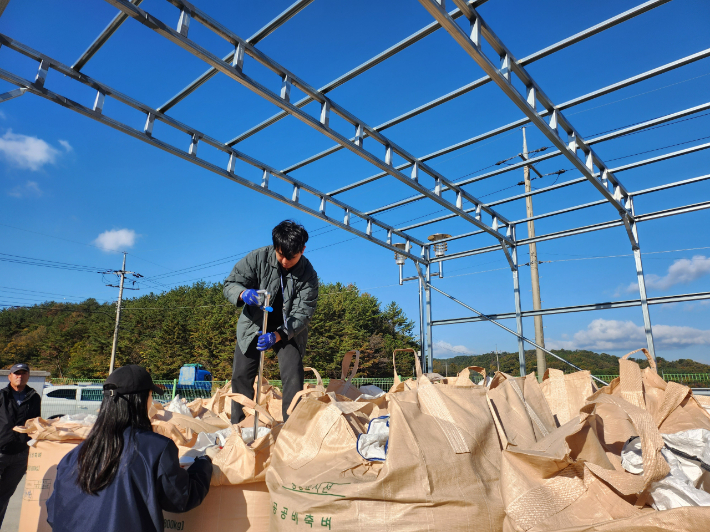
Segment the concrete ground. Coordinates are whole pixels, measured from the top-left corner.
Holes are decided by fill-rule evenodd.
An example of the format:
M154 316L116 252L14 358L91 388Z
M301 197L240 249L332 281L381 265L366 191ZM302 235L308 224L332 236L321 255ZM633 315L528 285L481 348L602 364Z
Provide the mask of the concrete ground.
M25 484L25 477L23 477L10 501L6 513L2 526L0 528L0 532L17 532L19 528L20 512L21 510L23 489Z

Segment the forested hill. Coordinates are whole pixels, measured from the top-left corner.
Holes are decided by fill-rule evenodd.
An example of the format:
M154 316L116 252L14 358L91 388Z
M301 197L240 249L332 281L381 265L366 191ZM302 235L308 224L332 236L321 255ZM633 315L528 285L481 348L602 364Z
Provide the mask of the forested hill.
M155 378L175 379L182 364L199 362L211 370L215 379L231 378L237 319L241 311L223 297L221 284L198 283L191 286L183 286L161 294L150 294L123 301L116 365L139 364L147 367ZM32 368L50 371L54 377L105 378L109 365L115 319L115 304L99 304L96 300L90 299L78 304L49 302L31 307L0 310L0 369L18 362L28 362ZM338 378L343 354L352 349L361 349L360 376L392 377L391 353L396 348L419 348L413 333L413 325L396 303L382 304L373 296L361 292L353 285L338 284L321 284L318 307L311 324L304 365L314 367L325 377ZM278 368L272 351L266 357L265 371L268 378L279 379ZM413 357L404 353L397 368L404 374L413 366Z
M597 375L614 375L619 373L618 357L603 353L601 354L585 350L552 350L556 354L583 369L588 370ZM480 355L468 356L458 356L447 359L434 359L434 372L451 375L459 372L467 366L477 366L484 367L489 373L497 370L496 352L491 352ZM657 357L658 372L673 373L710 373L710 365L704 364L688 359L681 359L673 361L668 361L661 357ZM501 371L518 375L518 353L498 352L498 359ZM536 371L537 362L535 350L525 350L526 372ZM546 361L548 367L567 371L573 368L548 355ZM642 352L630 357L640 364L642 368L648 367L648 363Z
M215 379L230 379L235 341L236 323L241 311L224 299L221 284L196 283L159 294L151 294L124 300L116 365L135 363L147 367L155 378L172 379L178 376L179 368L186 363L199 362L212 371ZM49 302L31 307L13 308L0 311L0 368L6 368L17 362L28 362L32 368L50 371L54 377L105 378L108 369L115 321L115 305L90 299L78 304ZM319 303L311 325L304 365L314 367L325 377L338 378L343 354L352 349L360 349L362 354L358 373L360 377L392 377L392 351L396 348L418 348L418 340L413 334L414 326L396 303L383 304L370 294L360 292L354 285L321 284ZM558 350L560 356L596 374L618 374L618 359L614 356L586 351ZM470 365L484 366L490 373L497 368L495 352L476 356L459 356L448 359L434 359L434 371L451 375ZM667 361L658 357L659 373L710 373L710 366L690 360ZM517 375L518 359L517 353L499 353L500 370ZM398 371L404 375L412 374L413 356L404 353L398 356ZM272 352L266 356L266 377L278 379L278 367ZM527 372L536 370L535 350L526 351ZM564 364L549 356L546 361L549 367L566 369Z

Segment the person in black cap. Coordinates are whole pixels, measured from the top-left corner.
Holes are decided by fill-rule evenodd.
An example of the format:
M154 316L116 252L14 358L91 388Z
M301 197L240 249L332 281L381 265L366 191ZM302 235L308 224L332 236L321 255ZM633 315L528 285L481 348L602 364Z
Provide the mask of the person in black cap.
M0 390L0 526L1 528L9 501L27 469L29 450L27 442L30 438L26 435L13 431L13 427L24 425L26 421L41 416L41 396L33 389L27 385L30 371L28 364L20 363L12 366L8 376L9 382L8 386Z
M198 457L187 471L180 467L177 447L172 440L153 432L148 414L153 392L161 392L145 369L135 364L116 369L104 383L104 396L97 419L86 440L66 455L59 463L53 492L47 502L48 522L54 531L109 532L116 531L147 532L164 531L163 511L184 512L199 506L208 492L212 473L211 448L206 457Z

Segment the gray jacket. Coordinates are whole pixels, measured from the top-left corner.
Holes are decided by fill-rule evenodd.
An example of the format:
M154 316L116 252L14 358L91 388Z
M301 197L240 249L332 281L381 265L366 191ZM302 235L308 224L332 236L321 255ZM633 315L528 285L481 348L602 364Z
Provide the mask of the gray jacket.
M305 352L309 323L315 311L318 297L318 276L307 258L303 255L296 266L283 276L284 300L284 314L287 322L277 328L282 339L294 339L302 356ZM224 296L232 303L239 307L245 304L239 298L241 292L247 289L265 289L275 295L281 288L280 270L273 246L268 246L252 251L237 263L224 283ZM246 306L238 320L237 329L237 341L240 349L244 354L262 326L263 311L255 306Z

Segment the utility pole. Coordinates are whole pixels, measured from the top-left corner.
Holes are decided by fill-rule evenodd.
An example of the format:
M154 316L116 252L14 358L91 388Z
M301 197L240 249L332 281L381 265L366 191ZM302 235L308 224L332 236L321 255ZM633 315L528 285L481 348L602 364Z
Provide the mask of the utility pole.
M126 252L123 252L123 262L122 269L118 271L105 272L115 274L120 277L119 285L114 285L108 284L109 287L119 287L119 293L116 312L116 318L110 362L109 376L114 371L116 350L117 350L117 345L119 328L124 284L126 274L132 274L136 277L142 277L142 275L130 271L126 271ZM138 290L135 288L130 288L126 287L126 289Z
M536 243L532 242L529 247L533 310L541 310L541 301ZM539 345L545 348L542 316L538 315L534 317L535 341ZM546 361L544 351L536 348L538 381L541 382L546 370ZM525 193L531 193L530 167L526 165L524 168L524 177ZM526 198L526 204L527 218L533 218L533 211L532 196L528 195ZM524 160L528 160L528 153L525 127L523 127L523 156ZM527 221L528 238L533 238L535 235L534 220Z

